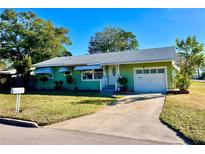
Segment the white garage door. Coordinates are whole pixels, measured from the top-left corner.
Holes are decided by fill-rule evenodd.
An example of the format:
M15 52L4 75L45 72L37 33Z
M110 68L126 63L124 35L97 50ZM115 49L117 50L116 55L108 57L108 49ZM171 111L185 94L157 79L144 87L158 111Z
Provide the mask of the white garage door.
M134 71L135 75L134 74L135 80L134 85L136 93L137 92L166 92L166 70L163 68L152 68L146 69L147 68L143 69L137 69Z

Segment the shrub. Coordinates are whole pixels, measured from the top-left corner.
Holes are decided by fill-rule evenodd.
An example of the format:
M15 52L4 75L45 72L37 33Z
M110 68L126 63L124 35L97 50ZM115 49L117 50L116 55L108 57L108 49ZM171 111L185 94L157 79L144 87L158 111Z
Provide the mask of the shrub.
M2 74L0 76L0 91L3 90L8 90L10 87L11 76L10 75L6 75Z
M66 78L66 82L70 85L74 84L75 86L75 81L72 76L73 75L67 75ZM70 87L67 88L70 89Z
M187 91L190 85L190 79L187 77L181 74L178 74L176 77L176 87L180 89L180 91Z
M124 77L120 77L118 80L118 83L122 86L122 90L123 90L127 91L128 89L128 84L127 86L128 82L128 79Z
M71 75L68 75L66 78L66 82L69 84L73 84L74 80Z
M40 82L41 80L45 85L45 82L49 81L48 80L48 76L43 76L40 78Z
M62 89L63 81L60 80L58 81L53 82L55 83L55 89L57 90L61 90Z
M201 76L204 80L205 76L205 72L202 72Z

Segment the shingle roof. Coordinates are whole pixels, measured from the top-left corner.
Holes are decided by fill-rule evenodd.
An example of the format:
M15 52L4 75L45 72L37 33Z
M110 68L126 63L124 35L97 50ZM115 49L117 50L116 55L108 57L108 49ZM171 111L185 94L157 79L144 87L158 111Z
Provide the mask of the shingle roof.
M143 49L142 49L135 51L112 52L108 53L93 54L76 56L66 57L58 57L48 60L32 65L35 67L40 67L59 66L67 66L86 65L99 64L103 65L110 64L117 64L134 63L149 62L168 61L172 61L176 59L176 51L174 47L165 47L161 48Z

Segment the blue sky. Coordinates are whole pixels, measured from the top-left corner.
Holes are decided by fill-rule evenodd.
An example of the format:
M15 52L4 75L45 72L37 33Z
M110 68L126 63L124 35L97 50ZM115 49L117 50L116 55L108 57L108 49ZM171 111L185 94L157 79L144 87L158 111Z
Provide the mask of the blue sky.
M139 43L139 49L148 48L168 46L173 46L176 38L185 38L189 35L195 35L199 41L205 43L205 9L138 9L15 9L19 11L26 10L30 10L35 12L39 16L47 20L51 20L56 26L62 26L70 30L69 34L68 34L73 44L68 48L72 53L74 55L87 54L88 43L90 36L94 34L95 32L102 31L104 27L109 26L113 26L120 27L135 34Z

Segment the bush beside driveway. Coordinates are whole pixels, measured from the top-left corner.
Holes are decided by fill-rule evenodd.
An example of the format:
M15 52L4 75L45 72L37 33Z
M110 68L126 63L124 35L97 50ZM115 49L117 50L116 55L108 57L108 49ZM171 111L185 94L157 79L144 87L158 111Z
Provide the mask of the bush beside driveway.
M201 82L192 82L190 89L190 94L172 95L168 95L166 98L165 104L163 108L163 110L160 117L162 121L166 123L171 127L183 134L184 136L193 141L193 143L198 144L205 144L205 83Z
M21 96L21 106L19 115L15 115L15 107L16 95L6 94L0 94L0 117L6 117L19 119L33 121L38 123L38 125L46 125L61 121L86 115L93 113L109 104L113 103L117 99L110 97L102 97L99 93L93 92L76 92L56 91L34 91L36 92L31 92Z

